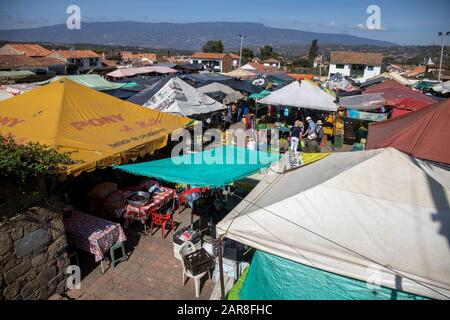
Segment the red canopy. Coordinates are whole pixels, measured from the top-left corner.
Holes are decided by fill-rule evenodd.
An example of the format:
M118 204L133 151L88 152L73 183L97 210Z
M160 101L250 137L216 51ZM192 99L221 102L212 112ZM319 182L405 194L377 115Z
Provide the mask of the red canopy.
M372 149L388 147L393 147L412 156L419 158L443 163L450 164L450 99L447 99L430 106L394 119L389 120L375 124L369 126L367 149Z
M409 88L401 84L394 80L388 80L384 82L365 89L365 93L382 93L384 99L385 105L395 108L392 115L392 118L397 117L407 112L416 111L437 102L437 100Z

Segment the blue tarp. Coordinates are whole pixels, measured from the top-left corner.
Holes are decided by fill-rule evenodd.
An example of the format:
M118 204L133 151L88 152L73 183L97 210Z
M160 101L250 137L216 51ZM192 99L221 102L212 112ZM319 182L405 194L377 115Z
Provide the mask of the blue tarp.
M373 285L359 280L353 279L311 267L298 263L258 250L253 257L250 268L239 294L240 300L423 300L427 298L392 289Z
M115 168L137 175L155 178L170 182L187 184L199 186L221 187L260 171L263 168L268 166L279 159L279 155L232 146L225 146L204 151L166 159L136 164L116 166Z

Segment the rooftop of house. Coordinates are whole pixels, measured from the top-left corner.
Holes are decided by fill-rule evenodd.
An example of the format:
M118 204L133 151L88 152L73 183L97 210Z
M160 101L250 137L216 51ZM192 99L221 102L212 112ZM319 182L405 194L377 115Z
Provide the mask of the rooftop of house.
M330 55L330 63L337 64L352 64L373 65L381 65L383 57L382 53L368 53L349 51L332 51Z
M271 59L264 60L263 63L278 63L281 62L273 58L269 58Z
M238 60L239 58L240 57L232 53L211 53L199 52L195 52L191 57L191 58L196 59L207 59L222 60L228 57L229 58L234 59L237 57Z
M122 51L120 52L122 59L126 60L129 59L136 59L145 58L153 60L157 60L157 54L155 53L136 53L129 51Z
M39 57L35 58L29 57L25 55L0 55L0 67L6 68L21 67L28 67L45 66L65 64L62 61L55 58L47 57Z
M5 44L8 46L19 52L24 55L31 57L43 57L48 55L52 52L37 44L28 44L8 43L10 44Z
M57 50L52 52L52 55L57 55L67 59L68 58L99 58L102 56L98 54L91 50Z
M417 66L410 70L404 73L406 74L403 74L407 77L415 77L425 73L426 71L426 66L420 65L422 66Z

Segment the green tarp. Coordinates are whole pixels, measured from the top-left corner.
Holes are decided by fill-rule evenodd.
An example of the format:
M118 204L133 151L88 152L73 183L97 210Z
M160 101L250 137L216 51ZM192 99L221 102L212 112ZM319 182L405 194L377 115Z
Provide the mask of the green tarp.
M259 93L254 93L249 96L250 99L261 99L271 94L271 91L265 90L264 90Z
M137 175L145 176L159 179L170 182L187 184L199 186L221 187L253 174L268 166L279 159L279 154L273 155L265 152L255 151L249 149L231 146L225 146L200 152L154 161L136 164L116 166L115 168Z
M250 268L238 296L242 300L424 300L427 298L371 284L307 266L270 254L258 250L253 257Z
M119 89L125 86L127 83L114 83L107 80L96 74L87 74L83 75L79 75L59 76L54 77L46 81L37 83L41 85L46 84L57 81L63 78L67 78L73 81L90 88L99 91L106 91Z

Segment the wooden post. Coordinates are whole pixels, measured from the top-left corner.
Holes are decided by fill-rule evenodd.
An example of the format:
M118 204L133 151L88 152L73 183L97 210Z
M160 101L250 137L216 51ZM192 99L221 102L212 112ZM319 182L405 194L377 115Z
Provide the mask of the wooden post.
M225 300L225 289L224 278L223 267L222 248L222 236L220 236L217 241L217 246L219 262L220 283L221 287L221 300Z

